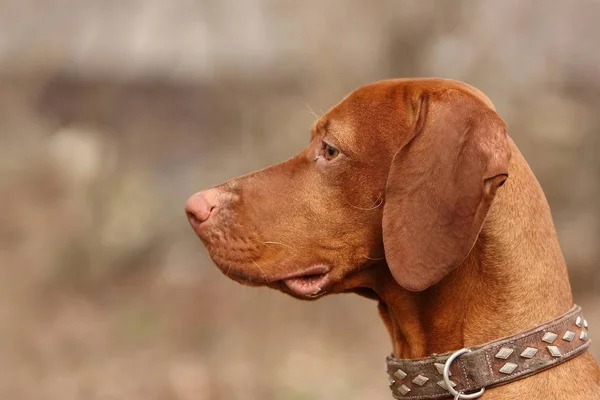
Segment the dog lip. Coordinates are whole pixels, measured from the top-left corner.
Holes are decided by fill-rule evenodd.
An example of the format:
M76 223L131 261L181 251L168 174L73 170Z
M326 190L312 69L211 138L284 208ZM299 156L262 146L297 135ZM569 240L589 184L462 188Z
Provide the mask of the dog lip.
M270 280L271 282L291 280L292 279L300 279L312 275L327 275L332 268L324 264L318 264L304 270L298 272L298 271L284 275L280 276Z
M311 298L316 298L325 293L324 289L329 282L329 273L331 268L324 265L317 265L303 271L294 273L277 280L284 284L290 291L299 296Z
M283 280L283 282L287 288L296 294L302 296L315 298L325 293L324 291L324 287L328 282L328 275L318 275L314 278L292 278Z

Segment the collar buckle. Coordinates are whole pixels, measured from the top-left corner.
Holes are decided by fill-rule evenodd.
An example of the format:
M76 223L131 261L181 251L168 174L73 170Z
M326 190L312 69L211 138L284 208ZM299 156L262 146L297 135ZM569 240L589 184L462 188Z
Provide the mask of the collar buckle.
M485 391L485 388L481 388L478 392L467 394L458 391L454 388L452 383L449 378L450 372L450 367L454 360L460 356L466 353L470 353L471 349L463 348L453 353L445 362L442 375L446 388L450 394L454 396L454 400L463 399L475 399L481 397Z

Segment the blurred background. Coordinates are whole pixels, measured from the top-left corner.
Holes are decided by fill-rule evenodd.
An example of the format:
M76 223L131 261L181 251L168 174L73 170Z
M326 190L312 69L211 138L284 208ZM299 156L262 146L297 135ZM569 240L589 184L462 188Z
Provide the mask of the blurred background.
M190 193L289 157L306 145L312 121L354 88L375 80L392 77L433 76L456 78L477 86L489 95L546 191L569 267L575 295L592 327L600 327L600 101L600 1L477 1L245 0L0 0L0 343L0 400L101 400L372 399L389 397L383 362L391 347L373 302L346 294L304 304L268 289L245 288L228 280L212 265L184 217L183 206ZM600 329L591 329L594 354L600 356Z

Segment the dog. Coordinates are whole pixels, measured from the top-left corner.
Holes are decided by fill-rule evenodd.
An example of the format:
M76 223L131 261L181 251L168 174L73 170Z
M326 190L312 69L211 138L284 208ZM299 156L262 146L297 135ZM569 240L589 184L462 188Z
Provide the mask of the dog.
M310 144L291 159L190 196L185 209L191 225L206 247L213 261L228 277L246 285L271 287L302 300L314 300L333 293L352 292L377 301L379 312L392 341L392 358L400 360L421 359L499 340L555 319L573 306L571 286L547 201L539 184L506 129L489 98L479 90L465 83L442 78L382 80L356 89L312 125ZM600 399L600 370L591 354L584 348L579 355L544 371L485 390L484 399ZM396 369L391 380L395 397L410 396L427 385L434 394L435 385L417 377L409 382ZM523 354L511 354L515 363L504 363L498 353L492 360L502 365L529 362ZM584 332L579 314L571 333ZM466 396L446 387L449 396ZM544 357L557 357L549 347Z

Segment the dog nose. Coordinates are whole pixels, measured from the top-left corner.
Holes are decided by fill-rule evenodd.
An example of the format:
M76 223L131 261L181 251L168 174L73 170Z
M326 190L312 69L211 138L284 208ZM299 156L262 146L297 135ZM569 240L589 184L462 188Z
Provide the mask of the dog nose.
M216 197L213 188L205 191L199 192L194 194L187 200L185 208L186 213L191 222L204 222L209 218L216 206Z

